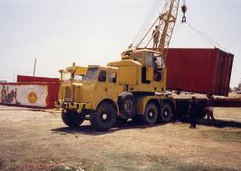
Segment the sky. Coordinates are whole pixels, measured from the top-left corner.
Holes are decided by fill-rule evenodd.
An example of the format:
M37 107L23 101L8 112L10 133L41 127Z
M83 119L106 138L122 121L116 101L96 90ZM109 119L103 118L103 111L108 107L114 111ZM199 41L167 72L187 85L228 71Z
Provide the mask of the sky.
M17 75L33 75L34 58L37 60L36 76L59 77L59 70L68 67L75 61L77 65L85 66L92 64L105 65L109 62L119 60L121 52L127 48L132 42L139 30L155 0L60 0L0 0L0 80L15 81ZM227 50L235 55L231 80L231 87L237 86L241 78L241 19L237 19L241 16L241 0L186 0L188 8L187 17L187 22L203 33L207 35ZM182 15L179 10L178 20L171 40L170 47L185 48L212 48L215 46L207 41L201 36L187 26L180 23Z

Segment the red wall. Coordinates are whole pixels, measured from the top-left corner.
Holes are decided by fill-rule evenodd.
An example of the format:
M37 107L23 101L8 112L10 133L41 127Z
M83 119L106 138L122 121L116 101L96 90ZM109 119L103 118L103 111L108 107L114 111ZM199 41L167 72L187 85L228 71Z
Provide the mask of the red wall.
M17 82L60 82L59 78L54 78L40 77L29 76L17 75Z
M43 82L47 84L48 86L48 92L47 103L49 108L53 108L54 106L54 102L58 100L58 93L60 85L60 79L58 78L54 78L40 77L28 76L18 75L17 78L17 82L34 83L43 83Z
M26 76L18 75L17 78L17 83L0 83L0 85L6 85L4 86L12 85L16 86L27 85L46 85L48 88L48 94L46 100L46 104L47 104L46 108L53 108L54 106L55 101L59 100L58 99L58 93L60 85L60 81L58 78L54 78L38 77ZM38 107L37 105L36 107Z
M48 83L48 94L49 92L47 99L47 103L49 108L54 108L54 104L56 100L57 102L58 98L58 95L60 84L59 82L51 82L53 83Z

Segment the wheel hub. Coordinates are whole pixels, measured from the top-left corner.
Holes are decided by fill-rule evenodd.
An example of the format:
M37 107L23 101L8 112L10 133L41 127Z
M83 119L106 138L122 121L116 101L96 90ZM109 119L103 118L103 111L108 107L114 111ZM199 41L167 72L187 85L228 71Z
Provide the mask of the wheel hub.
M149 112L149 116L152 117L153 116L153 112Z
M126 100L124 104L124 108L128 111L130 111L132 109L133 105L132 101L128 99L129 100Z
M108 115L107 114L103 114L102 117L103 120L107 120Z
M166 111L164 111L164 116L168 116L168 112Z

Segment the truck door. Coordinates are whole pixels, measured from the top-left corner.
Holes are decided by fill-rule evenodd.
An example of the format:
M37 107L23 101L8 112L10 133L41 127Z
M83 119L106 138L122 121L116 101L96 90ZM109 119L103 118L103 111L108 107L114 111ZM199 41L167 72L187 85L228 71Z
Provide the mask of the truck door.
M98 86L96 86L95 94L96 92L95 96L97 99L100 98L99 100L101 100L101 98L105 97L107 92L107 88L106 84L107 78L106 74L107 75L106 71L102 70L101 70L98 77Z
M107 73L107 95L113 99L116 97L117 97L118 93L119 93L117 83L116 85L117 74L115 73Z

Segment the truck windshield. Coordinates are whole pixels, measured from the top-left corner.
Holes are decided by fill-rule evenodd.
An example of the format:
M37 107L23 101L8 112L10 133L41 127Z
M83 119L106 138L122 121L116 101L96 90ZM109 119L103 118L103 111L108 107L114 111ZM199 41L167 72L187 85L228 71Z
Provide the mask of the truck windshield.
M73 80L76 81L80 81L84 80L85 75L84 77L84 75L73 75Z
M88 68L87 73L85 79L86 80L97 80L99 72L99 68L97 67L90 67L92 68Z

